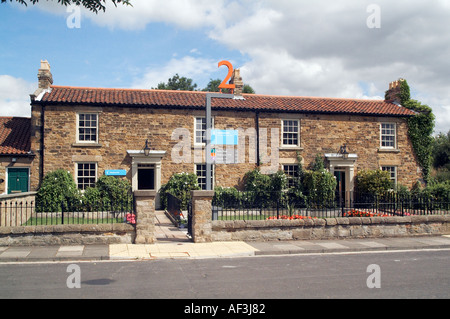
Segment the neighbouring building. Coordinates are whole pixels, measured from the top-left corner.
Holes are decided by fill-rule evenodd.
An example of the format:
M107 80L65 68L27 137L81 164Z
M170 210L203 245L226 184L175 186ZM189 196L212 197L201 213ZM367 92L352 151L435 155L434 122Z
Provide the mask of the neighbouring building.
M34 156L30 151L30 134L31 122L30 118L14 117L0 117L0 194L12 194L30 191L30 182L31 169Z
M35 190L46 173L60 168L70 171L81 190L94 185L97 179L104 174L122 176L132 183L133 190L144 189L158 190L174 173L195 172L203 188L206 183L205 140L206 123L205 114L206 92L95 88L60 86L53 85L53 79L48 62L43 61L38 73L39 87L31 97L31 154L35 157L25 157L33 160L29 167L31 189ZM237 85L232 99L215 98L211 99L213 127L217 130L230 130L235 141L215 148L215 163L212 173L212 185L227 187L241 187L244 174L258 166L267 171L284 170L289 176L296 173L298 157L306 168L320 153L326 160L328 167L340 182L342 189L352 191L357 171L364 169L381 169L389 171L396 183L410 187L422 176L407 131L406 118L416 114L400 105L394 100L368 100L312 97L275 96L255 94L242 94L242 80L234 76L231 81ZM389 87L394 90L399 82L392 82ZM146 156L144 149L147 145L150 150Z

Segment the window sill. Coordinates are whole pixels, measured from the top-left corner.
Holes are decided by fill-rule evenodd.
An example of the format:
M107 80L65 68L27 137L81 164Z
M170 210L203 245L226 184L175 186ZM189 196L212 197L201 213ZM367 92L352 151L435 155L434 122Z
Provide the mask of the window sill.
M399 149L389 148L378 148L378 153L400 153L400 150Z
M300 146L280 146L279 150L287 150L287 151L292 150L296 150L300 151L305 149L304 148Z
M75 147L87 147L98 148L102 147L102 145L98 143L74 143L70 146Z

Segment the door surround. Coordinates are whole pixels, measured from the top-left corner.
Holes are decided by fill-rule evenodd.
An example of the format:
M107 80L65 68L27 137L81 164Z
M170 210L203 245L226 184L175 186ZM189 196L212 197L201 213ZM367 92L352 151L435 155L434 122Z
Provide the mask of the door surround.
M345 199L347 203L351 200L350 194L354 191L355 164L358 158L357 154L349 154L345 157L339 153L328 153L324 156L328 160L329 164L330 173L334 176L335 171L345 171L345 189L346 197Z
M159 205L159 195L158 193L161 187L161 167L162 159L165 155L167 151L161 151L151 150L147 156L145 155L143 150L127 150L128 155L132 158L132 165L131 169L132 177L132 192L139 190L138 185L138 175L139 165L145 164L154 166L154 187L157 194L156 200L156 204Z

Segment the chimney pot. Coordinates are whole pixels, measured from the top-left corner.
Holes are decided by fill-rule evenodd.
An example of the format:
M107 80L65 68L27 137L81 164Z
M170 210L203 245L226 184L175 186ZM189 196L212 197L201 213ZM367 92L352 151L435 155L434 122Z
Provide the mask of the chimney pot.
M401 78L397 79L399 80L394 81L389 84L389 89L386 93L386 97L385 99L389 101L392 101L397 104L400 104L401 101L400 96L400 83L405 80Z

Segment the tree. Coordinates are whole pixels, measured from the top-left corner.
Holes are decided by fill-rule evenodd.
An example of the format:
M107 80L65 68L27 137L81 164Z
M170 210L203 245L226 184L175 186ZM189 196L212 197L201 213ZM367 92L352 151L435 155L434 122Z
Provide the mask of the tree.
M220 85L222 81L219 79L214 79L216 80L210 79L210 81L204 89L202 89L202 91L209 92L218 92L220 91L219 86ZM255 92L253 88L250 85L246 84L245 84L243 88L243 93L251 94L255 94ZM224 94L225 93L229 92L228 89L223 90Z
M435 169L444 168L450 171L450 129L447 134L441 133L434 138L433 147L433 165Z
M450 183L450 129L447 134L441 133L434 138L433 145L433 156L434 177L435 181L439 183L445 182Z
M243 91L243 93L251 94L255 94L255 92L253 88L249 85L248 84L244 84Z
M210 81L207 85L202 91L211 92L219 92L219 85L220 85L222 81L219 79L215 79L217 80L210 79Z
M107 1L105 0L57 0L58 3L65 6L71 5L73 4L79 6L81 5L92 12L97 13L100 11L106 11L106 7L105 5ZM38 0L15 0L17 2L23 5L27 6L28 2L34 5L40 1ZM117 8L117 4L121 3L125 5L131 5L130 0L110 0ZM1 0L1 3L9 2L6 0ZM13 3L14 0L8 0Z
M163 90L172 90L189 91L193 91L197 88L197 84L193 83L193 80L189 78L183 77L181 77L177 74L172 77L172 78L168 79L168 83L162 83L164 82L159 83L156 89Z

